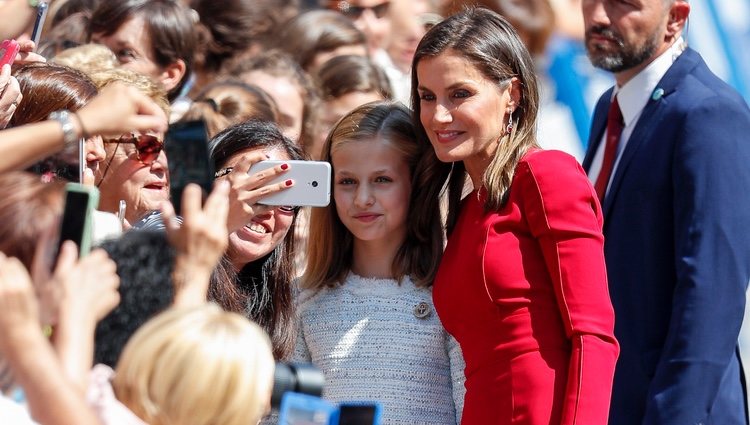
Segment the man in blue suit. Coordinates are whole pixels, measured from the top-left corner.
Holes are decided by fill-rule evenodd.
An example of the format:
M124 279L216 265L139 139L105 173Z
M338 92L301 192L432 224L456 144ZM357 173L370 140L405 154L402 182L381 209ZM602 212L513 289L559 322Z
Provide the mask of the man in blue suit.
M667 425L713 424L718 425L747 424L743 374L739 359L737 340L745 305L745 293L750 275L750 111L742 98L709 70L699 54L687 47L681 35L691 8L686 0L582 0L587 52L594 65L614 73L617 85L603 95L596 108L584 165L602 201L609 288L616 314L615 333L622 347L615 376L609 424L616 425L652 424Z

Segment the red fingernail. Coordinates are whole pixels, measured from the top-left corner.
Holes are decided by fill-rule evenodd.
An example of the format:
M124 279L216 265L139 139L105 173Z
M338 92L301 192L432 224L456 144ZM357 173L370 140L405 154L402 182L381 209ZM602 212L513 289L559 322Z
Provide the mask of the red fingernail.
M283 164L279 167L283 170L287 170L289 167L289 165L287 164Z
M286 180L285 183L286 186L291 186L293 184L293 180L289 179L290 180Z

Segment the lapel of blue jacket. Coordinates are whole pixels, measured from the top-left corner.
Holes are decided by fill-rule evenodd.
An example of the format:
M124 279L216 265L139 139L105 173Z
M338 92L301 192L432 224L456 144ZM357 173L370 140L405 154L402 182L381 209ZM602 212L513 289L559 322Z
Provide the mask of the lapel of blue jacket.
M603 211L605 222L617 192L635 154L645 141L650 139L653 133L657 128L670 104L670 97L676 90L679 84L702 60L698 53L688 48L680 55L657 85L657 89L662 89L664 94L657 99L650 98L639 118L617 165L614 176L604 200Z
M591 130L588 141L586 154L583 161L582 166L586 172L588 172L598 147L601 142L604 131L606 127L608 110L614 87L604 93L600 98L595 108L593 117Z

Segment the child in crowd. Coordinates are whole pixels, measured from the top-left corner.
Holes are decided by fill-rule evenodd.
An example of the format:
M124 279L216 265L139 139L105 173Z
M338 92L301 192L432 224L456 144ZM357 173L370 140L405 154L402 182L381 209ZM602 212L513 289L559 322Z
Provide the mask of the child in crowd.
M426 148L417 144L408 109L397 103L383 101L363 105L346 115L330 133L323 150L323 156L333 167L333 198L329 207L312 210L307 269L301 283L303 290L298 299L300 326L295 356L299 361L310 361L326 375L323 397L333 401L366 400L381 402L383 424L456 424L461 415L463 400L463 361L459 347L442 327L433 307L431 286L443 249L438 199L425 200L422 205L414 202L422 173L418 166Z

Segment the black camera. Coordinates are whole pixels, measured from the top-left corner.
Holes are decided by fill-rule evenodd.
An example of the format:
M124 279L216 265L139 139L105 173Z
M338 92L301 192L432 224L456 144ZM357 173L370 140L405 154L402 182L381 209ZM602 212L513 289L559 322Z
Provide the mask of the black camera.
M273 389L271 399L271 404L273 408L278 408L284 393L291 392L302 393L318 397L322 394L324 379L323 373L311 364L276 362L274 377Z

